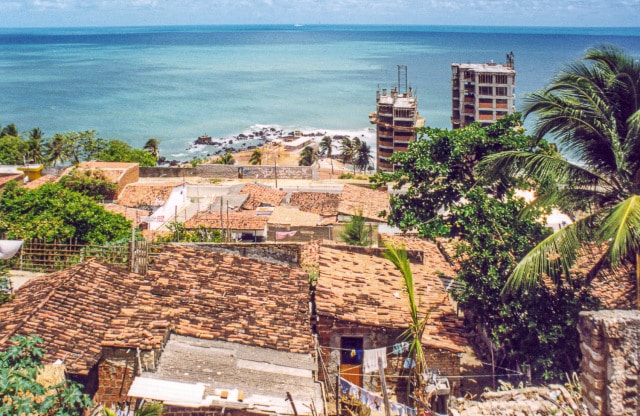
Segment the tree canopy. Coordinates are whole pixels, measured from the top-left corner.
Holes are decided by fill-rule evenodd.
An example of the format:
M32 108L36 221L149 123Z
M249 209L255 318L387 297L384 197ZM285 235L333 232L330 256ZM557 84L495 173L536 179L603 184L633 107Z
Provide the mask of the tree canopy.
M83 414L92 404L89 396L82 393L82 385L66 379L57 384L48 386L38 382L37 376L45 368L41 361L45 351L38 346L44 341L38 336L17 336L10 340L14 343L5 351L0 351L0 416L36 415L74 416Z
M0 233L6 233L8 239L43 239L47 241L75 239L80 243L94 243L98 244L128 238L130 234L130 222L120 215L108 212L101 206L93 198L71 190L58 183L48 183L32 191L18 186L17 182L13 181L6 185L0 199Z
M397 191L391 198L390 223L404 230L416 230L421 236L429 238L449 237L460 267L457 276L458 287L453 293L465 315L467 324L496 365L520 369L520 365L530 364L534 377L549 378L577 368L579 353L579 340L576 325L581 303L588 298L580 290L540 287L526 293L504 297L501 291L519 258L551 232L531 215L521 215L526 206L524 200L515 196L516 186L539 189L550 185L531 178L518 182L492 183L483 181L477 171L479 161L487 155L504 150L527 150L539 154L554 154L553 148L545 141L528 136L521 126L520 114L514 114L486 127L476 124L457 130L426 128L420 130L420 138L410 144L406 153L396 152L389 160L397 167L394 172L380 172L371 180L378 184L393 182Z
M593 274L603 267L614 266L624 261L635 262L640 282L640 136L640 61L614 46L602 46L588 50L582 59L569 65L555 76L547 87L526 97L526 115L535 118L535 133L537 137L552 136L565 158L536 154L529 151L514 150L493 155L483 161L485 176L491 179L515 178L520 179L534 178L553 180L558 185L540 190L537 201L538 206L557 206L574 216L575 221L538 244L521 260L508 281L508 289L531 287L543 276L548 275L557 282L562 278L571 278L571 268L584 245L596 242L608 248L593 270Z

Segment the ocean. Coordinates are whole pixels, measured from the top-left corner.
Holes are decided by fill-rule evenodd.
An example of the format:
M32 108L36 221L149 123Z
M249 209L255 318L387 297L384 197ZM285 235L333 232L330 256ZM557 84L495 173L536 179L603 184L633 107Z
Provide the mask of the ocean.
M418 95L420 112L428 126L450 128L450 65L454 62L505 62L505 55L512 51L515 56L517 98L543 87L563 65L578 58L590 47L602 44L616 44L635 56L640 56L640 28L566 28L399 26L214 26L12 29L0 29L0 125L15 123L22 132L38 126L48 137L58 132L96 130L99 137L120 139L140 148L150 137L160 139L160 154L170 159L185 160L210 153L211 148L192 145L197 137L206 133L216 140L237 142L235 136L271 126L276 130L358 135L371 143L375 138L367 117L375 108L376 89L397 86L399 65L406 65L409 84Z

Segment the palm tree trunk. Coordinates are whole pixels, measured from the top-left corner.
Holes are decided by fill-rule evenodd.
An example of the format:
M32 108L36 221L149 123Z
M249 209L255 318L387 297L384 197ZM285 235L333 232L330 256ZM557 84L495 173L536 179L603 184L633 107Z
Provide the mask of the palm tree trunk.
M636 281L637 301L637 307L639 311L640 309L640 251L636 251L636 260L635 264L636 274Z

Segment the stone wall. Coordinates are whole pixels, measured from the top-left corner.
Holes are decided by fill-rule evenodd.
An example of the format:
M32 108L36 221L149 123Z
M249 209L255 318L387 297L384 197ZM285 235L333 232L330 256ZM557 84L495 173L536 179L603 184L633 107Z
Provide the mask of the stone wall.
M167 406L162 416L224 416L247 416L252 414L249 410L243 409L231 409L227 408L223 409L219 407L199 408L193 408L174 406ZM259 414L257 415L264 414L256 410L254 415ZM306 409L301 409L303 414L307 414Z
M579 331L581 339L581 350L583 355L580 367L583 400L590 414L607 416L618 415L635 415L640 414L640 402L638 397L640 338L640 311L605 310L584 312L580 313Z
M279 240L287 243L294 242L307 242L322 239L332 240L334 235L332 231L332 226L302 227L283 226L273 225L268 225L267 240L274 242L276 241L276 232L287 232L296 231L295 236L288 237L284 240Z
M277 179L298 179L317 180L319 176L317 166L278 166L277 169L272 165L241 165L201 164L194 168L162 167L140 167L140 177L150 177L157 178L161 177L176 178L189 177L194 176L206 178L239 179L263 180L268 179L274 180L277 170Z
M281 243L267 242L265 243L187 243L200 249L230 253L246 257L253 258L280 263L294 265L299 265L301 260L302 246L298 243Z

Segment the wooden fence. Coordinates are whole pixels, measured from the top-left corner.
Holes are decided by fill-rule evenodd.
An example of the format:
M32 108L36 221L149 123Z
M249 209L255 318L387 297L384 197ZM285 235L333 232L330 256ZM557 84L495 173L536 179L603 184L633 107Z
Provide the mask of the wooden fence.
M136 242L133 259L131 255L131 244L126 243L121 245L95 245L79 244L76 240L47 242L40 240L32 240L24 242L20 252L10 260L5 260L4 264L8 265L11 269L36 272L52 272L70 267L91 259L97 259L105 263L111 264L130 269L142 274L146 273L148 252L146 241Z

